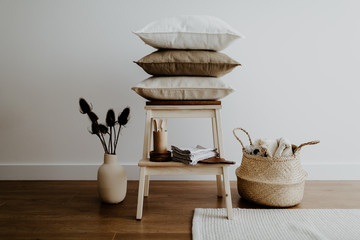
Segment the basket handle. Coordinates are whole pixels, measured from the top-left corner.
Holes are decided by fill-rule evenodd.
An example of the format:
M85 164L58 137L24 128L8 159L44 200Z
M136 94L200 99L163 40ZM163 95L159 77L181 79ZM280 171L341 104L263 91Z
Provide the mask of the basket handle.
M314 145L319 143L321 141L315 140L317 141L309 141L311 142L304 143L300 145L294 149L294 154L304 146L309 145Z
M248 132L245 130L241 128L234 128L233 131L233 133L235 137L240 143L242 146L243 151L245 148L242 142L236 134L236 130L240 130L244 132L248 136L250 144L251 145L252 145L252 141L250 136Z

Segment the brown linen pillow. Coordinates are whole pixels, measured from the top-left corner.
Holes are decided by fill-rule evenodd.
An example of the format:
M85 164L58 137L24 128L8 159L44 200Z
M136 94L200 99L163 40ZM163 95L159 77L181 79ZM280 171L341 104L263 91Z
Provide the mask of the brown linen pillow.
M240 64L223 53L211 51L185 50L158 50L144 57L136 62L143 70L149 74L157 76L201 76L220 77L230 72L234 68Z

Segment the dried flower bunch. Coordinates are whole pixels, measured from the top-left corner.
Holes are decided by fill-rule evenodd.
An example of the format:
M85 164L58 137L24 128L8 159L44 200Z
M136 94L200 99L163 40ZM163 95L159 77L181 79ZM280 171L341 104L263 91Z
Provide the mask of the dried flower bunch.
M122 112L118 115L117 120L113 109L109 109L106 116L105 123L106 124L98 123L98 117L92 110L92 105L88 104L84 98L80 98L79 102L80 108L80 113L87 114L91 122L91 130L89 130L90 133L96 135L100 140L106 154L111 154L115 155L118 142L121 130L129 121L130 108L128 107L124 108Z

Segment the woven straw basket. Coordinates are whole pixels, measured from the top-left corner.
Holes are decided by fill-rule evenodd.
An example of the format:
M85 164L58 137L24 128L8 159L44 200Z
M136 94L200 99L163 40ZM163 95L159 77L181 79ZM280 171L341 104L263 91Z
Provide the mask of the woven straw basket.
M243 155L241 166L236 169L238 192L243 198L255 203L268 206L279 207L288 207L296 205L301 202L303 197L305 181L307 175L306 171L302 168L299 151L303 146L316 144L320 141L314 141L305 143L298 146L292 145L294 155L289 157L275 158L246 154L244 145L235 133L236 130L240 130L246 133L249 139L251 145L253 144L249 134L243 128L234 128L233 133L236 138L242 145Z

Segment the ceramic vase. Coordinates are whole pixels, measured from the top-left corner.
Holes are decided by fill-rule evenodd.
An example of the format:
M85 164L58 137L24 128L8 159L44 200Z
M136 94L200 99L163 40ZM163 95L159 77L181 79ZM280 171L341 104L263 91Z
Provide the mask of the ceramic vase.
M99 167L97 177L98 186L98 190L99 196L102 202L112 204L117 204L123 201L126 195L127 187L127 179L126 172L125 168L118 163L117 159L117 155L104 154L104 163Z

